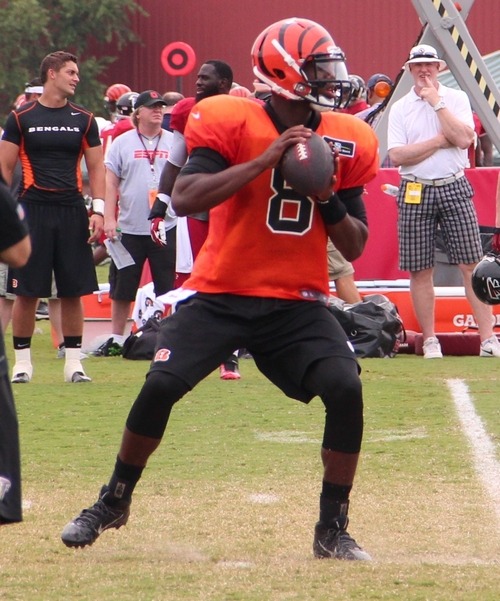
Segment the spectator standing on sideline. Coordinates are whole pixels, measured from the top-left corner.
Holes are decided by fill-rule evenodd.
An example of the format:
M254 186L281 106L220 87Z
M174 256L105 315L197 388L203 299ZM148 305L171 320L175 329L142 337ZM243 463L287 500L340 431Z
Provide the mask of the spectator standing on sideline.
M386 74L378 73L373 75L368 79L366 89L367 87L367 103L372 107L379 104L384 101L391 91L394 85L393 81ZM385 85L378 86L380 83Z
M184 99L184 97L181 93L172 91L168 91L163 94L162 97L166 104L163 117L162 128L172 132L170 125L171 114L174 108L177 103Z
M471 107L466 93L443 86L438 80L438 72L447 66L432 46L422 44L413 48L405 65L415 81L411 91L392 106L389 116L388 135L388 148L390 159L399 170L402 180L397 200L399 213L398 222L400 269L410 271L410 290L413 306L422 331L424 358L429 359L443 358L441 347L435 333L435 300L433 282L437 227L441 229L446 250L452 264L458 264L462 274L467 298L472 308L478 327L481 340L480 357L500 357L500 345L492 330L492 308L480 301L473 292L471 281L472 271L483 255L477 218L472 200L473 190L464 173L464 168L468 166L467 151L474 138L474 123Z
M76 56L64 51L57 51L46 56L41 64L41 78L44 89L40 99L12 112L8 117L0 146L0 168L9 185L17 162L20 157L23 168L23 177L19 193L19 201L25 210L30 232L33 251L27 264L22 268L13 270L14 287L10 291L16 294L12 317L13 337L16 361L13 370L12 383L28 383L32 377L31 345L38 299L50 297L54 273L58 296L61 300L61 320L66 351L64 371L64 381L76 383L92 381L84 372L80 359L84 319L81 297L98 289L91 244L98 239L103 228L103 220L105 183L103 157L97 124L92 114L83 107L68 100L74 93L79 80ZM89 219L81 188L81 173L80 162L83 153L88 168L94 213Z
M136 97L132 119L136 128L121 135L112 143L106 161L105 235L112 241L120 237L123 245L135 261L133 265L118 269L113 260L110 265L110 297L112 301L112 337L114 343L121 346L124 340L127 320L139 286L144 264L148 258L151 269L156 295L164 294L173 288L175 272L175 220L171 222L172 228L167 232L168 244L160 247L151 240L148 216L157 194L162 170L167 160L173 134L161 128L165 102L157 91L147 90ZM119 196L118 221L116 217L117 200Z
M327 414L321 453L324 471L320 502L320 519L315 528L313 548L315 557L348 560L370 560L369 556L347 532L349 497L357 466L363 432L363 404L358 362L346 335L326 305L329 296L326 245L328 235L345 257L352 261L362 253L368 234L362 188L378 171L378 146L375 134L365 122L333 111L318 114L313 107L323 94L341 101L347 78L344 55L324 28L310 20L290 18L271 25L257 37L252 50L254 72L273 88L272 97L266 107L249 99L222 94L200 101L191 113L185 133L190 157L175 184L171 201L180 216L210 209L210 231L175 312L161 323L156 355L144 385L129 415L112 479L102 488L98 501L66 526L61 537L66 546L81 547L92 544L103 530L127 523L133 491L150 456L160 444L173 405L220 364L233 348L248 348L260 370L288 396L306 403L320 395ZM285 148L309 138L312 130L334 143L342 140L352 152L340 154L337 175L317 198L302 196L285 185L278 166ZM295 219L290 212L290 204L295 207Z
M18 423L12 390L8 374L8 368L3 335L0 328L0 525L22 521L21 482L20 449L19 444ZM22 267L28 260L31 248L27 225L20 218L16 209L16 204L3 180L0 175L0 260L12 267Z
M225 61L215 60L208 60L201 66L196 83L196 96L187 98L179 102L173 110L171 118L171 127L174 135L169 157L162 173L158 195L149 217L151 221L151 235L158 244L163 245L163 229L165 225L164 217L170 220L173 214L171 210L167 213L173 187L180 170L187 160L188 154L184 136L185 127L190 113L195 104L203 99L220 94L229 94L232 87L233 75L231 67ZM208 210L177 219L177 243L175 288L181 287L188 278L193 268L193 264L208 234L209 222ZM220 366L221 380L236 380L241 378L238 355L235 351Z
M390 93L394 85L391 79L387 76L381 73L378 73L371 76L366 84L367 96L367 108L357 113L356 116L364 120L374 127L379 117L378 113L376 117L371 117L377 110L385 99Z

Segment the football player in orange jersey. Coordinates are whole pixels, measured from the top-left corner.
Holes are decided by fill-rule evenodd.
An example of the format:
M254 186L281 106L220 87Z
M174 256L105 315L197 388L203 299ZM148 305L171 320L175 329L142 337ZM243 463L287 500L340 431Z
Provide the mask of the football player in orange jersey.
M104 529L119 527L127 522L132 494L148 459L160 443L173 405L207 375L235 348L248 348L261 372L288 396L306 403L318 395L325 405L326 415L321 453L324 469L318 522L314 534L313 550L315 557L368 561L370 557L347 532L349 498L358 462L363 430L363 403L358 361L347 337L327 306L329 292L326 247L327 235L349 261L361 255L368 233L362 195L364 185L374 177L378 168L378 144L372 129L358 118L331 111L320 113L313 108L323 100L340 106L349 83L343 54L323 27L309 20L292 18L273 24L258 36L252 50L254 73L273 90L270 100L263 106L249 99L221 94L198 102L191 112L185 133L190 159L176 180L171 200L178 216L210 210L209 232L189 279L178 291L176 312L161 324L156 355L145 382L129 414L115 468L108 485L103 487L96 503L66 526L61 538L68 547L82 547L93 543ZM313 130L333 144L338 169L330 185L317 197L301 196L285 184L278 165L285 148L308 138Z

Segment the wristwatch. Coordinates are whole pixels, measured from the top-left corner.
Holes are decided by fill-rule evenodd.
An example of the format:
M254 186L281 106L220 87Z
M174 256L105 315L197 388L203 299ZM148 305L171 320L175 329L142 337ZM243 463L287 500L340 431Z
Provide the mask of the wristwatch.
M433 107L433 110L436 112L446 107L445 101L441 100Z

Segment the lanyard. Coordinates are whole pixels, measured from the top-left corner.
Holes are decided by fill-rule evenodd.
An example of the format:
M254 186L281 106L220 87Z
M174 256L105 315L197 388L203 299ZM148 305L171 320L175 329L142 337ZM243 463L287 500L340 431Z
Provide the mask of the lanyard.
M137 131L140 140L146 152L150 166L153 177L155 179L154 165L157 153L158 148L162 135L162 131L160 131L156 145L155 149L152 152L148 150L144 143L142 135Z

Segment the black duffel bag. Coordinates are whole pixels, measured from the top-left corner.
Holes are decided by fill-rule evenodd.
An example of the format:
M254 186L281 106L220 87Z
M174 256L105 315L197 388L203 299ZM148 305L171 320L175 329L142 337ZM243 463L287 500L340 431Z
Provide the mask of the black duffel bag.
M350 305L332 295L329 300L329 308L335 316L344 330L353 346L358 358L377 358L394 357L397 353L400 345L405 339L405 333L402 320L394 303L383 294L372 294L365 296L361 302Z
M126 339L123 345L122 354L123 358L131 360L151 360L153 359L157 336L160 326L160 321L151 316L144 325Z

